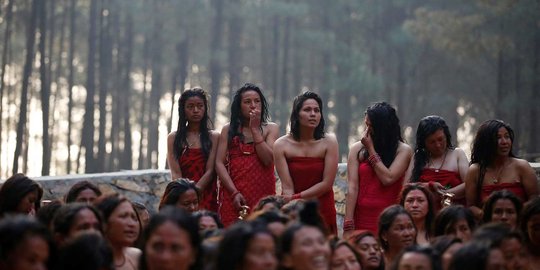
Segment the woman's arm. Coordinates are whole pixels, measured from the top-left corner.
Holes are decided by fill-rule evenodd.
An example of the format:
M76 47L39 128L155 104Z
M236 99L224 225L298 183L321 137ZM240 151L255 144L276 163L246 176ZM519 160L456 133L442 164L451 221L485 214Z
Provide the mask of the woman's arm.
M171 176L171 180L174 180L182 177L182 174L179 163L174 153L174 142L176 134L175 130L168 135L167 140L167 162L170 169Z
M529 201L534 198L538 196L538 184L536 175L534 170L526 160L524 160L518 159L518 163L519 173L521 180L523 186L527 195L527 200Z
M466 203L469 207L477 220L480 220L483 214L477 202L478 201L477 186L477 181L480 172L479 165L475 163L470 166L467 172L465 179L465 193Z
M256 152L259 159L263 164L265 166L270 166L274 161L272 149L275 141L279 135L279 128L277 124L270 122L266 127L267 133L265 138L262 133L260 128L251 128L253 138L253 142L255 146Z
M202 190L205 190L208 185L214 180L214 176L215 170L214 171L216 155L219 142L219 133L214 131L210 131L210 139L212 143L212 147L209 154L208 159L206 163L205 171L197 183L196 186Z
M225 189L230 193L228 194L234 195L233 199L233 203L238 210L242 208L240 207L245 204L245 200L242 194L238 192L229 174L225 165L227 157L228 145L228 137L229 123L223 127L223 128L219 137L219 141L216 155L215 164L215 169L218 176Z
M362 143L358 142L352 145L348 155L347 164L347 180L348 190L346 196L346 206L344 220L353 220L358 196L358 186L359 182L358 169L359 166L358 153L362 147Z
M335 135L331 134L326 134L325 138L322 138L327 146L325 155L324 160L324 168L323 177L322 181L301 192L299 197L306 199L316 198L322 195L327 192L332 190L337 170L338 162L338 144Z
M375 172L377 176L383 185L387 186L391 185L402 177L403 177L409 165L412 155L412 151L411 147L403 143L399 143L395 158L388 169L381 160L372 165ZM369 143L364 144L368 150L370 156L378 155L375 150L370 137L369 132L362 140L363 144L366 137L369 139Z
M448 192L453 193L455 199L460 199L465 197L465 183L464 179L466 178L467 172L469 168L469 162L464 151L459 148L453 149L457 156L457 162L459 174L461 179L463 183L454 187L449 189Z
M281 137L277 140L273 146L273 154L275 166L276 170L281 182L282 186L282 195L284 195L286 201L289 202L294 192L294 185L288 169L288 165L286 161L285 150L288 144L286 140L288 135L286 135Z
M404 185L410 183L411 183L412 174L413 174L415 160L414 157L414 153L412 157L410 160L409 165L405 174L404 179Z

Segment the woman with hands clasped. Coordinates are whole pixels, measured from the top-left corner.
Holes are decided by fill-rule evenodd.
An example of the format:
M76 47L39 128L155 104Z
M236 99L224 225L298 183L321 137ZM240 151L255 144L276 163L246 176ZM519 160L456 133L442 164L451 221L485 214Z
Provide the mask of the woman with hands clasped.
M225 226L232 224L238 219L239 212L244 205L252 209L262 197L275 194L275 183L272 146L279 134L279 129L277 125L269 120L268 106L266 100L259 86L247 83L236 91L231 107L231 121L223 127L219 140L216 161L216 171L221 182L219 209L219 213Z
M337 169L338 153L338 144L335 136L324 131L323 103L320 97L315 93L307 91L296 97L293 102L293 108L290 119L291 129L290 133L278 139L274 147L274 156L277 172L282 182L284 200L287 202L294 199L317 199L319 203L319 211L327 228L332 233L337 234L336 213L333 190L333 183Z
M403 142L399 121L394 108L385 102L379 102L367 107L365 119L366 131L360 142L356 142L350 149L347 166L348 174L348 191L346 199L346 210L343 230L346 238L352 230L369 230L377 233L377 220L380 213L387 207L396 203L403 184L403 179L412 155L412 148Z

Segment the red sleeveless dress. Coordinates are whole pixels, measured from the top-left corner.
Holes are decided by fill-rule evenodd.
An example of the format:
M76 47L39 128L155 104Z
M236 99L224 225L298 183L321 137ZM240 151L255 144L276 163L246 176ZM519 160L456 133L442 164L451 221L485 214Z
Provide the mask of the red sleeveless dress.
M287 159L288 169L294 185L294 193L299 193L308 189L314 185L321 182L323 180L324 166L324 158L308 157L293 157ZM318 197L319 205L319 210L324 222L331 233L337 235L336 214L334 195L333 190L330 190Z
M187 148L179 159L179 163L182 174L183 177L198 182L205 172L206 166L206 160L203 152L201 148ZM217 212L218 209L217 204L217 184L216 177L212 176L211 182L207 185L206 189L202 191L202 197L198 207L201 209L205 209L210 211Z
M463 182L458 172L446 170L439 170L431 168L424 168L419 178L419 182L426 183L433 182L437 182L447 189L452 188L459 185ZM465 205L465 199L460 199L458 200L453 200L453 203ZM441 208L440 202L436 202L438 207L437 209Z
M360 162L358 170L358 177L359 181L358 186L358 196L354 216L355 230L368 230L377 234L378 228L378 217L385 208L391 205L398 203L399 195L403 185L403 176L398 180L389 186L384 186L381 182L373 169L368 162Z
M275 195L275 187L276 181L274 173L274 168L273 164L265 167L258 158L254 144L246 144L240 141L239 137L234 137L228 149L228 157L229 161L228 168L228 172L237 190L241 192L245 199L247 205L252 210L261 198L270 195ZM219 213L224 226L229 226L238 220L239 212L235 209L231 195L225 188L221 188L219 192Z
M497 184L483 185L481 191L481 200L483 204L491 194L496 191L505 189L513 193L523 202L526 202L528 198L527 199L527 194L521 182L517 181L516 181L512 183L501 183Z

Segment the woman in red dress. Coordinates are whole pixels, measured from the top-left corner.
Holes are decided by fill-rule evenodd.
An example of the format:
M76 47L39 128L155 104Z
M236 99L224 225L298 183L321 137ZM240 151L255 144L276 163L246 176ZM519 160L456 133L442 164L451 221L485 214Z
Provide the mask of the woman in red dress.
M414 153L414 158L410 161L409 169L406 175L405 181L425 183L437 198L436 203L436 209L440 209L441 193L443 192L453 194L452 200L457 203L464 204L465 189L464 180L468 169L468 160L463 150L452 145L450 132L448 127L443 118L439 116L425 116L419 123L416 134L416 147Z
M512 192L524 202L534 198L538 195L538 189L536 176L534 170L526 160L516 158L512 151L514 137L514 133L510 126L502 121L498 120L486 120L479 128L474 139L471 157L471 164L465 179L465 189L467 205L470 207L477 219L482 218L482 212L481 208L483 204L492 192L505 189Z
M171 132L168 136L167 143L168 141L167 161L170 169L172 181L181 178L185 178L195 181L197 186L201 192L202 197L199 204L200 209L206 209L212 211L217 211L217 187L214 169L214 165L219 134L211 129L211 123L208 116L208 96L206 92L199 88L193 88L183 92L179 99L179 118L177 131Z
M293 108L290 119L291 132L277 140L274 149L274 158L276 165L276 169L281 180L284 199L288 202L292 199L317 199L319 203L319 209L327 228L332 233L337 234L335 200L334 202L333 185L337 169L338 155L338 144L335 136L324 132L325 121L322 114L323 108L322 99L314 92L305 92L294 99Z
M380 102L367 107L365 119L366 131L361 140L352 145L349 153L347 166L348 174L348 191L346 199L346 210L343 230L346 238L352 230L369 230L377 233L377 221L380 214L385 208L398 202L399 196L403 183L403 179L412 155L412 148L403 142L399 121L394 108L385 102Z
M272 147L279 134L279 127L274 123L269 121L268 106L260 88L253 84L247 83L236 91L231 107L231 121L223 127L219 140L216 161L216 170L221 184L219 194L219 213L223 223L226 227L238 220L239 212L246 205L252 210L260 199L266 196L275 194L275 185L274 168Z

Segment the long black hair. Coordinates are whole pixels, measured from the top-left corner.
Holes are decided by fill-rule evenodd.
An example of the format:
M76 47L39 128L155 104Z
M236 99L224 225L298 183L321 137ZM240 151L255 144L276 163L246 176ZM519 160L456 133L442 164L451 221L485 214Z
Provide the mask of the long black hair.
M428 163L429 159L429 154L426 148L425 142L428 137L438 131L442 129L445 135L446 139L446 149L454 149L451 140L452 138L448 127L445 121L442 117L434 115L423 117L419 122L416 134L416 144L414 154L414 166L411 178L411 182L418 182L424 166Z
M493 164L497 155L498 141L498 132L500 128L505 128L508 132L512 143L509 155L511 157L517 157L513 154L512 150L514 142L514 131L509 125L501 120L487 120L481 124L474 138L470 164L475 164L476 162L479 166L479 175L476 181L477 186L476 190L477 200L477 204L480 200L480 195L483 182L487 167Z
M19 204L24 197L28 194L32 192L36 192L37 196L36 200L34 203L34 208L36 212L39 210L43 193L42 187L35 181L20 173L17 173L12 176L6 180L3 184L0 189L0 217L8 213L16 212Z
M236 91L231 105L230 128L228 132L228 141L230 142L235 136L239 136L243 141L243 135L240 131L240 126L241 128L243 118L241 110L241 104L242 94L248 91L253 91L257 92L260 98L261 104L261 122L264 126L270 120L268 108L268 104L261 90L257 85L250 83L246 83Z
M199 200L200 200L201 196L199 188L196 186L195 182L190 180L186 178L180 178L168 183L166 187L163 195L159 204L158 209L161 209L166 206L169 205L175 206L180 198L180 196L189 190L194 190L196 193Z
M391 165L395 158L399 143L404 141L401 135L401 130L399 120L397 116L396 111L391 105L385 102L377 102L367 108L365 113L371 123L372 129L372 138L375 150L379 155L383 163L387 168ZM370 153L363 147L363 156L366 161Z
M300 136L300 131L299 114L304 102L309 99L314 99L318 104L320 111L321 116L320 121L314 132L314 139L318 140L324 137L325 133L324 129L325 127L325 122L323 112L323 104L322 100L319 95L310 91L306 91L296 97L293 102L293 109L291 113L290 120L291 131L290 132L295 140L299 140Z
M192 97L198 97L202 99L204 103L204 113L200 123L199 131L200 133L201 149L206 159L208 159L209 154L212 147L212 142L210 138L210 131L213 125L208 115L208 96L207 92L200 88L192 88L184 91L181 95L178 102L178 112L179 116L178 125L174 141L174 154L177 159L183 154L185 149L188 148L187 135L187 120L185 114L185 104L188 99Z

